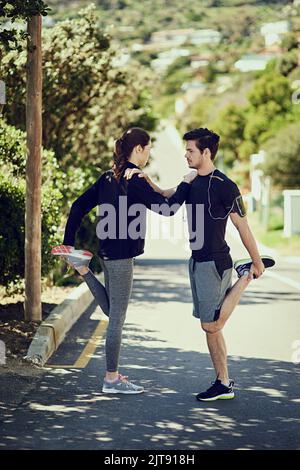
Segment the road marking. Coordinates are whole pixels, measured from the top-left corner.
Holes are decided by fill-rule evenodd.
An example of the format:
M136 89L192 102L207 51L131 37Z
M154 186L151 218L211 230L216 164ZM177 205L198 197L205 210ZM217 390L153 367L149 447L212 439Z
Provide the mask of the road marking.
M73 367L76 368L85 368L89 362L95 350L103 336L103 335L106 330L108 325L108 321L102 321L104 320L100 321L88 343L87 344L79 357L75 363Z
M46 368L55 368L60 369L75 368L75 366L73 365L68 365L52 364L47 364L43 367Z
M106 330L108 325L108 321L101 320L98 324L93 334L86 345L84 349L77 360L74 365L47 364L43 367L48 368L54 368L61 369L74 368L81 369L86 367L90 360L95 350L103 336L103 335Z
M275 272L265 271L264 274L265 275L276 279L288 285L297 289L298 290L300 290L300 283L290 278L279 274Z

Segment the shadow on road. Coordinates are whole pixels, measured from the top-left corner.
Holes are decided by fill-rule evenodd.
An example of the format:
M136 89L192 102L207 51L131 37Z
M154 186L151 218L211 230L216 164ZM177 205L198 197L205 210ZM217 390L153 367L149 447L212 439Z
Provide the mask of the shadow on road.
M186 260L172 260L174 263L167 260L155 263L155 260L144 260L138 264L144 267L143 275L135 279L131 303L148 302L152 303L161 302L171 302L192 303L192 299L188 274L188 265ZM254 304L261 304L272 303L277 301L284 302L289 302L291 301L300 302L300 292L294 292L265 290L256 288L255 282L261 282L254 280L250 287L244 293L240 302L241 305ZM233 284L237 278L233 277ZM257 283L257 287L262 286ZM150 271L152 276L148 275Z
M136 449L185 450L208 449L299 449L300 399L298 383L299 368L290 362L234 356L229 357L230 376L236 381L236 399L206 403L196 401L195 396L198 392L206 389L215 378L209 355L175 347L166 340L156 337L158 332L129 322L125 325L120 371L134 381L145 386L146 394L135 396L110 396L101 393L102 379L105 371L104 342L99 346L85 369L61 368L48 369L18 401L7 401L0 394L0 449L98 449L115 450ZM140 314L150 314L155 302L168 302L191 303L187 261L147 263L137 269L131 301ZM93 303L74 327L70 335L58 351L59 360L63 360L63 364L73 364L73 354L78 355L95 328L95 323L89 319L95 307ZM262 304L300 300L298 293L272 290L272 286L266 291L254 284L244 295L241 304ZM13 381L13 387L18 387L18 381ZM267 330L266 335L272 334Z
M153 347L156 338L150 330L143 331L128 323L124 335L121 365L121 371L138 383L142 383L146 389L146 394L135 396L108 396L101 393L101 386L104 369L103 346L99 347L85 370L56 369L46 372L34 391L24 399L15 411L8 409L4 403L0 403L2 416L0 448L7 449L180 449L294 449L299 445L299 392L296 386L299 369L291 363L231 356L229 363L232 377L236 379L236 399L206 403L196 402L195 393L206 388L214 378L209 356L168 347L162 341L160 346Z

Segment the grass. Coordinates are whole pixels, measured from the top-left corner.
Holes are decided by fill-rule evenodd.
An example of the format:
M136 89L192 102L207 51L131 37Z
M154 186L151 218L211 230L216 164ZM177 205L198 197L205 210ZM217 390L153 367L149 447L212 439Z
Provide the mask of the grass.
M296 256L300 256L300 235L295 235L288 238L284 236L283 231L282 224L278 223L278 216L272 218L272 215L270 218L270 228L267 230L264 229L259 219L258 213L253 213L248 215L249 223L257 240L263 244L269 247L277 250L282 255Z

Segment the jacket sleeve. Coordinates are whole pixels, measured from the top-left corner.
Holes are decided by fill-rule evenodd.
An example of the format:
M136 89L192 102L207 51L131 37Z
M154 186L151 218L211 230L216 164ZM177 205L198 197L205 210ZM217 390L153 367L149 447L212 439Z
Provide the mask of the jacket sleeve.
M71 208L66 225L64 237L63 244L66 245L74 246L75 241L76 233L80 226L82 221L83 217L95 207L97 206L99 199L99 193L100 178L89 188L72 204Z
M178 186L176 192L169 198L164 197L159 193L155 191L151 186L144 178L140 178L135 174L129 182L128 189L132 191L137 201L145 205L149 209L162 215L167 216L171 216L175 214L178 210L180 206L184 203L186 199L190 189L190 184L185 182L181 182Z

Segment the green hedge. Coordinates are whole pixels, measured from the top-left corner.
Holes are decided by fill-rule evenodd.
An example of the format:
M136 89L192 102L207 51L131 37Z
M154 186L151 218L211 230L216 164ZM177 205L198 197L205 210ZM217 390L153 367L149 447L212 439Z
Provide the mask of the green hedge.
M22 291L24 286L23 282L24 274L25 205L25 191L26 143L24 133L6 124L4 120L0 119L0 164L1 168L0 177L0 284L6 287L7 292ZM60 170L57 162L52 152L44 150L42 160L42 276L46 276L56 264L56 260L50 253L50 247L61 242L61 234L59 230L62 219L62 196L61 189L64 185L65 176Z

